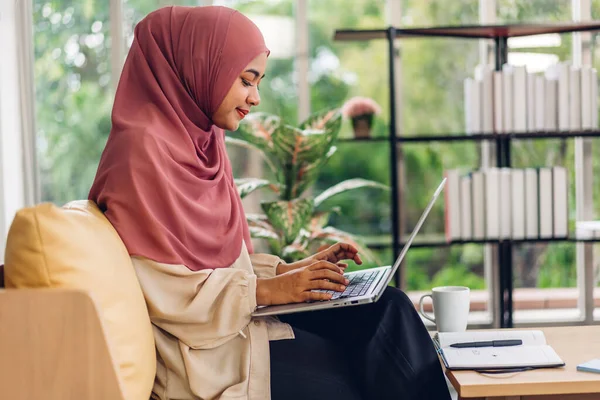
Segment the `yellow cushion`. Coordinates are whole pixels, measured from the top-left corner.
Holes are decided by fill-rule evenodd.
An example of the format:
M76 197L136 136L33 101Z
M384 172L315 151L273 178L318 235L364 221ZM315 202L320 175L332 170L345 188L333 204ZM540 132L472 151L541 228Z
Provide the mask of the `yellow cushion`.
M5 259L5 277L7 287L18 288L70 288L88 291L98 306L106 333L112 356L116 363L125 398L134 400L149 399L156 371L156 356L152 330L143 295L126 248L114 228L92 201L77 201L60 208L48 203L20 210L17 214L9 230Z

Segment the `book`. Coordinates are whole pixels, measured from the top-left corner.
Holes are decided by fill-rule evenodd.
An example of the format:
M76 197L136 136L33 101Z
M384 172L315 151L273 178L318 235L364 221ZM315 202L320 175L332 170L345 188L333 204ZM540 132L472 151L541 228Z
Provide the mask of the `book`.
M502 69L503 75L503 80L502 78L503 86L503 115L504 119L503 124L504 132L511 132L514 130L513 109L514 105L513 88L513 66L508 64L504 64Z
M504 105L503 100L503 82L502 71L493 71L493 103L494 111L493 115L494 127L494 133L505 133L504 127L503 110Z
M515 132L522 133L527 131L527 71L525 66L513 66L513 131Z
M559 166L554 166L552 169L552 180L553 202L553 236L559 238L566 238L568 235L568 194L567 173L566 168Z
M485 239L498 239L500 236L500 202L499 198L500 184L500 173L498 168L489 168L484 171L484 184L485 234Z
M495 370L521 368L544 368L565 366L564 362L551 346L547 344L544 333L539 330L506 330L469 331L461 332L440 332L436 334L434 340L446 368L453 370ZM517 339L523 340L521 345L502 347L480 347L458 348L451 347L452 344L459 343L501 340L512 340Z
M445 237L448 242L461 239L460 190L460 173L458 169L445 170L445 177L448 179L444 193L445 213Z
M460 209L461 219L460 228L461 234L461 240L467 241L473 239L472 206L472 194L471 175L461 177L460 182Z
M525 182L524 186L525 194L525 237L531 239L539 237L539 225L538 221L539 217L538 212L539 197L538 192L538 175L537 170L528 167L525 171Z
M600 221L576 221L576 237L579 239L593 239L600 238Z
M536 132L536 110L535 106L536 100L535 90L536 84L536 74L528 72L527 77L527 128L528 132Z
M525 233L526 221L525 217L526 213L525 182L525 170L521 169L511 169L511 198L512 238L517 240L525 238Z
M538 213L539 237L543 239L553 237L553 200L552 169L548 167L538 168Z
M557 64L558 78L558 131L569 131L570 127L570 120L569 122L570 110L569 100L570 92L570 85L569 81L570 75L570 68L571 66L569 62L562 62Z
M545 131L545 77L538 75L535 78L535 103L534 107L535 113L535 131Z
M473 228L472 233L473 240L481 240L485 238L486 226L485 211L486 213L485 200L485 180L483 171L479 170L471 172L472 183L471 187L472 193L471 200L472 198L472 224Z
M589 372L600 373L600 359L594 359L578 365L577 365L576 369L579 371Z
M581 130L589 130L593 129L592 114L593 113L591 99L592 101L592 70L590 66L585 65L581 67Z
M494 130L494 109L493 102L494 98L493 91L493 70L488 64L478 64L475 69L475 81L481 82L480 90L481 124L481 132L488 133L492 133Z
M555 65L550 67L545 71L544 106L544 123L545 131L550 132L554 132L558 130L558 73Z
M574 131L578 131L582 129L582 123L581 119L582 115L581 106L581 69L578 67L570 66L569 89L569 108L570 112L569 118L570 130Z
M499 237L504 238L511 238L512 234L512 213L513 215L512 204L511 179L511 168L501 168L499 171Z

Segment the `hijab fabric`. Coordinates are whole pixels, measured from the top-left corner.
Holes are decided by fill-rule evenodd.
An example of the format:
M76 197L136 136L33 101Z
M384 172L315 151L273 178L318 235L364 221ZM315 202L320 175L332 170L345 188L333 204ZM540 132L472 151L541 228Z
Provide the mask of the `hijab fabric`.
M193 270L229 267L240 255L243 240L251 253L253 249L240 197L234 184L230 162L226 152L224 131L213 124L211 118L246 65L262 52L269 53L259 29L246 17L234 10L224 7L173 7L160 9L148 15L135 28L133 42L125 63L116 93L112 114L112 128L88 197L99 205L122 239L130 255L145 257L161 263L182 264Z

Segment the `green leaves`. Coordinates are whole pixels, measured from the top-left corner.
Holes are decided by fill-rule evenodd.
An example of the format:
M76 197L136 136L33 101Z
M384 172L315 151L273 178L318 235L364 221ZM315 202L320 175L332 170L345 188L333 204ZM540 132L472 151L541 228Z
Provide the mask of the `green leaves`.
M292 200L301 196L306 189L315 182L322 167L335 152L336 148L333 144L339 132L341 125L341 112L337 109L329 109L312 115L297 128L284 123L281 118L265 113L253 113L243 120L237 132L227 139L228 143L257 149L263 154L275 176L281 191L280 197L284 200Z
M292 243L296 238L301 228L305 227L309 220L314 207L313 200L309 199L299 199L291 201L279 201L264 203L261 206L267 217L270 223L278 233L285 241L285 243Z
M286 124L281 118L265 113L250 114L240 125L239 130L226 138L228 143L255 149L261 152L274 173L277 184L273 184L265 179L253 178L237 179L235 183L242 198L260 188L269 187L279 195L279 201L261 203L265 215L247 215L249 227L252 237L267 240L272 252L290 262L308 256L322 244L343 241L351 243L358 247L367 258L373 258L372 253L349 234L327 226L330 214L339 211L338 207L316 212L315 208L335 195L351 190L368 187L382 189L387 189L386 185L363 179L351 179L340 183L325 191L315 198L299 198L316 181L322 168L336 152L335 142L341 126L342 118L339 109L334 108L315 113L297 127Z
M330 198L338 194L351 190L368 187L389 190L388 186L380 183L368 180L358 178L356 179L350 179L339 183L331 187L323 192L315 198L315 207L317 207Z
M234 180L238 191L242 199L254 191L263 187L268 186L272 190L277 193L279 193L279 188L275 185L271 184L271 182L265 179L255 178L243 178L239 179Z

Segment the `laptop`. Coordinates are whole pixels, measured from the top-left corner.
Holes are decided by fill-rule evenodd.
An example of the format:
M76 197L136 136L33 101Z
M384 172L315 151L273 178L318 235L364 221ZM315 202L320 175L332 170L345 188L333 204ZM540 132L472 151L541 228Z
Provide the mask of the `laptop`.
M434 193L432 198L417 223L407 242L403 247L393 266L384 266L346 273L344 275L350 282L343 293L330 290L317 290L317 291L330 293L334 295L330 300L298 303L259 307L251 316L265 316L286 314L335 308L373 303L378 301L399 267L418 232L440 194L444 188L446 183L446 178L444 178Z

